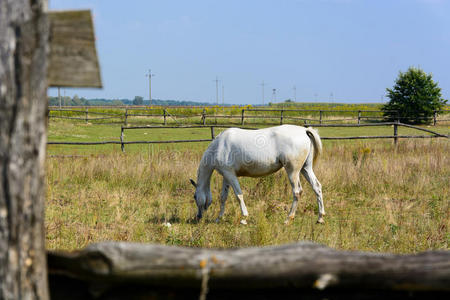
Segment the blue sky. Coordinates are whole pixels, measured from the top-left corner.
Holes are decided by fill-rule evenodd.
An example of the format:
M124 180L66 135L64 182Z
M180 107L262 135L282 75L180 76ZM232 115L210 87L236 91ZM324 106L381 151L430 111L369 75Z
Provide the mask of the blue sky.
M392 87L399 71L404 71L410 66L419 66L439 82L445 99L450 99L450 0L277 0L177 1L49 0L50 10L89 9L93 12L104 89L65 89L66 95L89 98L132 99L138 95L148 99L148 79L144 76L150 68L155 75L152 81L152 98L209 102L216 102L216 87L214 79L219 78L219 93L221 102L223 85L225 104L260 104L262 100L261 81L266 81L265 102L272 101L272 89L276 88L276 100L294 99L294 86L296 86L296 101L313 102L380 102L387 87ZM57 95L55 88L49 90L49 95Z

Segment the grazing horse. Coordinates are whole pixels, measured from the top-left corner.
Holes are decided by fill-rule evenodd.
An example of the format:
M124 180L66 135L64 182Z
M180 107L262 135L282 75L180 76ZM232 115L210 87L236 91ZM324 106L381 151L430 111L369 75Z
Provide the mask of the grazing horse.
M292 188L293 196L293 201L287 221L294 218L300 196L302 192L299 175L300 171L312 187L316 195L319 209L318 223L324 223L323 216L325 212L323 203L321 186L312 169L313 163L323 150L321 140L316 130L292 125L283 125L274 127L256 130L247 130L236 128L227 129L214 139L202 156L197 175L197 183L191 179L192 183L196 189L194 197L198 208L197 219L201 218L204 210L208 208L213 200L210 188L210 179L214 169L223 176L222 192L220 197L221 203L220 212L216 222L223 216L230 185L231 186L239 202L243 217L241 224L247 224L246 218L248 214L237 176L258 177L265 176L276 172L283 167L286 171Z

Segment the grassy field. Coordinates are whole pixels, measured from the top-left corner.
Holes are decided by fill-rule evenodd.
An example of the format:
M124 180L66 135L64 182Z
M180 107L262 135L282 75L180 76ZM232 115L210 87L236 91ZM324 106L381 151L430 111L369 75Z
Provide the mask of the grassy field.
M448 249L450 238L449 230L450 204L449 184L450 180L449 140L428 139L424 140L401 140L396 148L390 140L356 141L324 141L324 153L314 170L323 186L324 202L327 213L325 225L317 225L317 206L312 190L302 177L304 190L294 222L287 226L284 222L292 200L291 189L284 171L262 178L240 178L250 216L248 226L239 225L240 212L237 200L230 194L224 219L218 224L213 222L219 211L220 176L215 174L212 179L213 203L203 220L197 224L194 219L196 210L189 178L195 178L197 166L208 143L194 143L163 145L141 145L127 146L126 153L121 153L119 145L93 146L49 146L47 164L47 194L46 217L47 245L48 249L78 249L94 241L115 240L158 243L172 245L221 248L279 244L304 240L315 241L335 248L406 253L434 249ZM119 140L120 125L99 125L68 121L51 120L49 127L49 141L82 141ZM157 130L127 130L125 140L142 140L206 138L210 137L209 129ZM371 128L320 128L321 136L378 135L392 134L392 127ZM448 134L448 125L429 128ZM411 129L401 128L398 134L413 134Z
M321 118L324 123L357 123L359 110L363 121L373 121L372 117L381 118L383 114L380 111L382 104L336 104L314 103L296 103L292 102L263 107L247 105L243 107L236 106L180 107L162 107L158 106L126 107L65 107L62 111L52 107L49 115L52 119L71 118L78 118L77 123L85 122L87 109L89 122L95 124L104 124L108 123L125 124L125 114L127 114L126 123L131 124L164 124L164 110L166 115L166 124L202 124L204 115L206 124L241 124L242 109L245 109L245 124L276 125L280 123L280 109L283 109L284 122L302 122L306 121L311 124L317 124ZM449 107L445 107L444 111L436 117L440 124L448 124L449 114ZM266 111L257 111L262 108Z

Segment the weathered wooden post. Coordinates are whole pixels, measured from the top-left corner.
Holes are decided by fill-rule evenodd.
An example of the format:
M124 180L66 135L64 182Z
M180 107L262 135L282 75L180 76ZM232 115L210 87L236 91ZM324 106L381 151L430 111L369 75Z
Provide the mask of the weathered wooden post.
M72 12L69 18L64 12L46 14L47 0L28 1L0 0L0 198L0 299L49 299L45 246L44 217L45 187L44 182L44 167L46 151L47 123L47 86L69 86L73 87L88 86L101 86L90 12ZM85 69L94 62L96 66ZM97 78L91 77L92 73L96 73Z
M88 108L86 108L85 111L85 120L87 124L88 122Z
M358 110L358 117L357 124L359 125L360 124L361 114L361 110Z
M433 125L436 126L437 120L437 112L435 109L433 117Z
M124 150L124 128L122 125L121 129L121 133L120 137L121 147L122 152L126 152Z
M394 144L397 145L398 141L398 124L399 122L398 121L394 123Z
M209 127L211 128L211 139L214 140L215 138L214 126Z
M47 89L46 76L48 63L47 58L49 31L49 23L44 11L47 1L26 1L0 0L0 156L0 299L48 299L44 228L43 227L45 191L44 184L44 167L46 135Z
M206 109L204 108L202 112L202 117L201 115L202 120L202 124L205 125L206 125Z
M124 124L126 127L127 123L128 113L128 108L126 108L125 113Z
M320 110L319 113L319 124L322 124L322 110Z
M244 125L244 115L245 109L242 109L241 116L241 125Z
M166 125L166 110L164 107L163 111L163 115L164 119L163 125Z
M283 114L284 110L281 110L280 115L280 125L284 124L283 123Z

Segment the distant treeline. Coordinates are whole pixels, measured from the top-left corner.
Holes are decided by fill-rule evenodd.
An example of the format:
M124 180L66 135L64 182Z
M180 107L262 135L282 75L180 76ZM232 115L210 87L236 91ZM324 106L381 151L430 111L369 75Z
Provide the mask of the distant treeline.
M267 106L275 108L302 109L324 109L337 108L345 110L352 110L356 109L367 110L374 110L381 109L382 104L378 103L355 103L351 104L345 103L329 103L307 102L295 102L288 99L283 102L275 103L268 103ZM145 100L140 96L136 96L133 100L127 99L87 99L76 95L72 98L67 96L65 97L61 97L61 106L111 106L134 105L150 105L149 100ZM215 106L214 103L190 101L167 100L153 99L152 101L152 105L165 106ZM49 106L59 106L59 101L58 97L49 97ZM225 106L237 106L230 104L225 104ZM261 105L255 104L257 105L251 105L256 107Z
M149 100L144 100L138 96L133 100L127 99L87 99L83 97L79 97L76 95L72 98L68 96L61 97L61 106L109 106L132 105L149 105ZM152 99L152 105L171 106L209 106L214 104L204 102L186 101L168 100ZM59 106L59 97L48 97L50 106Z

